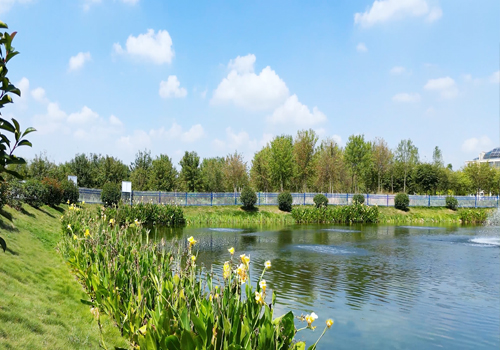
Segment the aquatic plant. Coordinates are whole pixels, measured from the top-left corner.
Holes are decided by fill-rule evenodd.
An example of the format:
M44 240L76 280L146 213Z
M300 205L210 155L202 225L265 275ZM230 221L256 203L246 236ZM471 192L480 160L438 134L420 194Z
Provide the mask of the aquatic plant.
M234 248L229 248L228 260L223 264L221 273L216 270L208 271L197 265L196 240L193 236L185 242L173 243L150 241L146 231L139 221L119 226L113 219L108 219L103 208L99 213L88 210L69 210L62 218L63 237L59 249L88 293L90 299L82 301L91 307L90 311L100 325L101 315L106 314L113 318L122 334L135 348L152 349L305 349L305 343L295 341L296 332L306 329L314 329L313 323L317 317L314 313L300 317L307 325L297 330L292 311L278 317L274 315L276 294L268 289L265 273L271 266L270 260L265 263L255 286L251 284L250 256L243 254L236 257ZM322 336L332 325L333 320L327 320ZM317 342L308 348L316 349Z
M106 214L109 218L113 218L121 225L133 222L137 220L146 225L177 226L185 224L185 221L183 211L181 207L173 205L164 205L149 203L140 203L132 205L120 204L118 207L104 208Z
M488 211L483 210L469 209L460 209L458 213L460 218L461 222L465 224L483 224L487 221L488 217Z
M377 206L368 206L361 204L355 204L345 206L337 206L319 207L321 208L303 206L299 207L294 207L292 210L292 216L298 224L307 223L374 223L378 222L379 211Z

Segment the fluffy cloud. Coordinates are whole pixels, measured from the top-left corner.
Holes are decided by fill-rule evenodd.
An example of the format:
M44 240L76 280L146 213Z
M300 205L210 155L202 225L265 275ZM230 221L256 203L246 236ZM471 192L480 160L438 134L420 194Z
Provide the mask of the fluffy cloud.
M458 94L458 89L455 82L452 78L448 77L442 77L444 78L430 79L423 88L430 91L436 91L440 93L441 97L446 98L455 98Z
M400 66L394 66L390 71L391 74L396 75L400 75L406 72L406 69L404 67Z
M45 91L43 88L39 87L31 91L31 95L37 102L42 103L48 103L48 100L45 95Z
M32 0L0 0L0 14L8 12L15 4L26 4L32 2Z
M398 93L392 97L392 100L396 102L410 103L419 102L420 100L420 95L417 93Z
M493 83L498 83L496 84L500 83L500 71L498 71L494 73L490 76L490 82Z
M482 136L478 138L473 137L464 141L462 145L462 150L467 153L478 153L482 151L489 151L493 144L491 140L490 140L488 136Z
M363 53L368 51L368 49L364 43L358 43L357 47L356 45L356 50L359 52Z
M79 70L80 69L84 66L85 62L90 61L91 59L91 54L88 52L80 52L76 55L71 57L69 61L69 71Z
M407 17L421 17L425 16L427 21L431 22L439 19L442 15L442 10L438 7L430 8L426 0L376 0L369 9L362 13L356 13L354 16L354 22L364 27L369 27L376 24L396 20L400 20Z
M249 135L246 131L235 132L231 127L227 127L225 131L226 131L226 136L225 140L215 139L212 143L218 152L232 152L237 151L243 154L246 160L250 162L253 157L254 153L263 147L273 139L273 135L268 133L264 133L260 139L255 138L251 139Z
M188 91L184 88L180 88L180 83L178 79L175 75L172 75L168 77L167 81L161 81L160 83L159 94L162 98L168 98L172 97L181 98L186 96Z
M172 40L169 34L166 30L160 30L155 34L154 29L149 29L145 34L141 34L136 37L130 35L127 40L125 50L119 43L115 43L113 47L116 53L121 54L127 54L140 60L150 61L157 64L171 63L174 56L174 52L172 46Z
M29 80L25 77L23 77L20 81L14 84L21 92L21 96L20 97L14 96L13 97L18 100L20 104L23 108L26 107L26 100L29 94L30 90L30 84ZM0 0L0 4L1 4L1 0Z
M341 136L334 134L332 137L332 138L337 144L337 145L341 146L342 144L342 140Z
M255 55L248 55L243 57L238 56L235 60L231 60L228 65L229 73L227 77L223 79L214 92L211 101L212 105L231 103L237 106L252 110L264 110L273 108L279 105L288 97L289 91L284 81L268 66L263 69L259 74L254 73Z
M312 113L307 106L299 102L298 97L294 94L287 99L283 105L278 107L268 119L271 124L293 124L300 127L309 127L326 121L327 119L325 115L315 107L313 108Z
M183 133L182 132L181 139L182 141L190 143L198 140L204 136L205 135L204 130L201 124L197 124L193 126L189 129L189 130Z

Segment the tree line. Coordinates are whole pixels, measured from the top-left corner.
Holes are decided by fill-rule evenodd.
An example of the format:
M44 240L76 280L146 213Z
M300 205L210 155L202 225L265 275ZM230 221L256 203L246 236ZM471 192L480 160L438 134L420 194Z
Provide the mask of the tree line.
M77 175L79 187L101 188L108 182L132 181L133 190L208 192L238 192L247 185L261 192L280 192L286 190L295 192L352 193L394 193L460 195L467 195L482 192L495 195L500 193L500 169L474 162L454 171L451 164L445 165L440 149L435 146L432 161L424 162L420 158L418 149L410 139L402 140L395 149L390 149L383 137L370 141L365 139L364 135L351 135L343 148L332 137L321 140L313 130L300 130L295 137L288 135L277 136L254 155L249 165L238 151L223 157L200 158L196 152L185 152L179 163L180 172L176 169L171 158L163 153L153 158L148 150L138 151L132 164L127 165L117 158L108 155L88 154L78 154L68 162L57 164L50 161L45 153L38 155L26 165L13 165L16 171L28 178L42 179L46 178L65 179L69 175Z

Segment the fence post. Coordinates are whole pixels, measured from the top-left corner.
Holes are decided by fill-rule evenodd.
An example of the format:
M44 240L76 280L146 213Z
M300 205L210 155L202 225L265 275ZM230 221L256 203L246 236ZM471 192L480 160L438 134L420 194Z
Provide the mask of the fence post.
M475 194L475 208L477 208L477 194Z
M258 197L258 206L260 206L260 199L261 193L259 190Z
M428 207L430 207L430 195L428 195Z
M367 201L366 205L369 206L369 194L367 193L366 195Z
M158 198L159 202L157 203L161 204L161 191L159 191Z
M497 208L499 208L499 195L497 195Z
M234 192L234 205L237 205L236 194L236 192Z
M306 194L304 191L304 205L306 205Z
M346 205L350 204L349 203L349 195L347 192L346 198L346 202L347 200Z
M185 196L185 206L187 206L188 202L188 194L186 191Z
M388 208L389 204L389 194L387 194L387 205L386 205Z
M213 192L211 192L211 206L213 206Z

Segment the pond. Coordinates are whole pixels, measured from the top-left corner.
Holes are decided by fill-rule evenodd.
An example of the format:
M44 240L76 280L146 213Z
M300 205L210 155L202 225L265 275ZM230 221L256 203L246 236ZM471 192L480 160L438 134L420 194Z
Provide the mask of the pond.
M251 256L253 278L260 275L265 260L272 260L272 268L265 276L269 288L277 292L278 298L275 315L280 315L292 309L296 316L314 311L320 318L313 324L319 327L313 332L305 329L296 338L306 340L310 346L321 334L326 319L333 318L335 323L319 344L318 349L500 349L500 227L358 226L324 226L259 227L185 228L169 234L184 239L192 235L198 240L199 256L197 262L219 271L230 256L226 249L232 246L236 249L235 257L243 253Z

